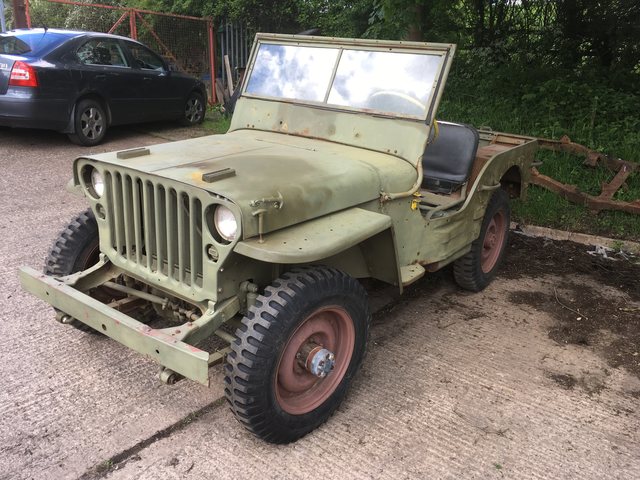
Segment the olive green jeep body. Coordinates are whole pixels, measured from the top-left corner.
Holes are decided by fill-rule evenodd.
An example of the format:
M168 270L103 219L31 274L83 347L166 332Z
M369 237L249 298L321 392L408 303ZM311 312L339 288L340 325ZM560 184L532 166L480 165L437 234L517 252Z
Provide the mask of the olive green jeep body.
M228 133L120 152L84 156L75 160L72 190L86 196L99 236L97 263L67 275L46 275L25 267L20 272L23 287L54 306L62 323L82 323L155 360L162 366L160 378L169 383L183 377L208 385L210 367L232 354L233 360L227 367L227 393L235 413L255 434L280 443L298 438L329 417L364 354L369 314L366 306L359 306L357 279L374 278L402 289L428 273L458 261L462 287L482 289L493 275L503 251L508 220L508 206L491 206L492 198L525 197L531 162L538 145L534 139L434 121L455 48L451 45L270 35L258 35ZM322 298L322 289L332 292L308 308L326 313L313 325L331 324L336 338L323 343L310 334L296 348L296 375L306 398L297 398L297 387L278 387L287 353L277 349L298 335L306 320L293 310L285 320L272 320L306 287ZM286 432L274 426L261 430L261 417L247 420L249 394L242 390L258 376L270 393L255 405L272 405L290 426ZM244 379L238 356L272 358L273 367ZM252 338L267 341L274 335L272 350L251 350ZM366 80L387 69L396 76L372 86ZM166 320L162 327L147 324L149 310ZM214 336L227 343L209 350L201 346ZM278 333L270 333L269 325L290 325ZM433 171L429 151L440 151ZM350 320L361 308L362 324ZM353 292L345 297L341 308L340 290ZM348 338L347 347L340 347L340 336ZM304 400L317 391L318 401ZM301 73L308 63L312 75ZM277 297L282 309L268 300Z

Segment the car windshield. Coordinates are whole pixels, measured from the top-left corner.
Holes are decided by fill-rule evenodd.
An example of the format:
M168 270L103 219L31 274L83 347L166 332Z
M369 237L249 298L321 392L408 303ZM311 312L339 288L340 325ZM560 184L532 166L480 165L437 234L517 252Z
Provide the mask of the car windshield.
M360 50L356 49L274 44L262 43L259 47L253 68L244 93L251 95L323 104L351 109L425 119L443 62L443 55L417 52Z
M35 56L46 51L60 43L68 37L52 32L43 31L34 31L5 34L0 34L0 54Z

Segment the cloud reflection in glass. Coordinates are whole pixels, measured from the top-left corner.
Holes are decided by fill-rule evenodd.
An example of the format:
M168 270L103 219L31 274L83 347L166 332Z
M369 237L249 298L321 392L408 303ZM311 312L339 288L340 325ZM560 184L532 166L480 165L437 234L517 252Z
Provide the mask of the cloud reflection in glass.
M323 102L325 97L339 50L337 49L266 44L260 44L254 68L247 87L246 92L253 94L296 100Z
M289 45L261 44L246 90L248 94L303 101L324 102L329 91L327 104L365 110L373 110L386 113L421 118L425 117L437 76L443 60L441 56L425 54L354 50L344 49L339 62L334 81L328 89L340 49Z
M426 116L426 109L441 61L441 56L407 53L368 51L344 50L328 100L329 104L421 117Z

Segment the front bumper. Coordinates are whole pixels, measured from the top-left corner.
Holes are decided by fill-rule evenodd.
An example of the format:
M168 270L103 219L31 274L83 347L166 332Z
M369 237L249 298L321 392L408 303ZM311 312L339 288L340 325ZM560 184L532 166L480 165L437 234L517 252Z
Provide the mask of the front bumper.
M212 355L161 330L153 329L121 312L108 306L55 278L44 274L28 267L22 267L19 272L20 280L23 288L58 309L124 345L154 360L165 367L183 376L208 386L209 382L208 371Z

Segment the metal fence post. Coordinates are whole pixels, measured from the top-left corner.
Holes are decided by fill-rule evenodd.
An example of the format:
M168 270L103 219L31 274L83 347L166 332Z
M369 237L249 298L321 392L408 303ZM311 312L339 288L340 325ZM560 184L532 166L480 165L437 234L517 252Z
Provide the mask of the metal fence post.
M0 32L5 32L6 30L6 25L4 9L4 0L0 0Z
M211 99L210 103L213 104L217 103L216 92L216 84L215 61L215 36L214 31L213 22L210 18L207 22L209 42L209 53L211 89Z
M26 8L24 0L12 0L12 4L13 8L12 10L13 16L13 28L15 29L28 27L28 22L26 16Z
M24 4L26 20L27 24L27 28L32 28L31 20L30 9L29 0L25 0Z
M131 9L130 12L130 37L135 40L137 40L137 32L136 17L136 13L135 9Z

